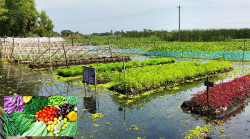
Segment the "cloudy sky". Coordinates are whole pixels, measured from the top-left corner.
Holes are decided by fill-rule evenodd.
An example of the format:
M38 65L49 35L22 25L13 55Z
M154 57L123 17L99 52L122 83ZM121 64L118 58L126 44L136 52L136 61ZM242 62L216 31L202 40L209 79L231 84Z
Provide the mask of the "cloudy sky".
M167 30L169 31L178 29L178 10L177 6L181 4L181 29L196 29L219 28L250 28L250 0L184 0L111 0L35 0L37 8L39 11L45 10L48 16L52 19L55 26L55 31L60 32L67 29L85 34L90 34L94 32L108 32L111 30L125 30L123 31L148 29L157 30Z

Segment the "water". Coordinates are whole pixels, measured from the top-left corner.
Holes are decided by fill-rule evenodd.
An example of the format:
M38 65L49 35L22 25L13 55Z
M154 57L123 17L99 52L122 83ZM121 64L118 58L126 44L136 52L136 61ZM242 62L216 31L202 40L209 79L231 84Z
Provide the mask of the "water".
M250 105L246 106L238 114L227 119L224 126L211 124L212 122L204 120L204 118L183 112L182 110L177 108L186 100L190 99L192 94L205 89L203 80L195 81L192 83L187 83L179 86L181 90L167 90L153 94L131 106L125 106L117 101L116 97L102 87L96 94L93 90L87 89L79 85L74 85L79 81L73 82L65 82L57 81L57 78L53 76L54 72L48 71L34 71L23 66L11 65L0 60L0 83L1 105L3 107L3 95L11 95L16 92L20 95L40 95L49 96L51 95L78 96L78 130L79 136L74 138L90 138L90 136L99 139L112 138L127 139L140 137L149 139L154 138L163 138L167 139L172 138L182 139L186 136L188 131L194 129L198 126L203 126L208 123L213 128L209 134L210 137L215 138L239 138L246 139L250 138ZM235 77L240 76L244 73L250 73L250 70L246 67L250 67L250 63L235 63L234 67L239 72L234 72ZM233 80L227 75L210 78L210 80L216 83L225 82L231 80ZM91 114L96 112L102 113L104 116L95 121L90 118ZM131 126L136 125L139 130L134 130ZM93 124L98 124L100 127L93 127ZM186 120L190 121L188 125L185 124ZM147 57L139 57L139 59L149 58ZM177 61L186 61L182 59L177 59ZM220 133L223 127L224 133ZM177 96L172 96L171 94L175 94ZM105 123L107 122L111 123L108 125ZM180 96L180 100L176 99ZM202 60L201 62L207 62Z

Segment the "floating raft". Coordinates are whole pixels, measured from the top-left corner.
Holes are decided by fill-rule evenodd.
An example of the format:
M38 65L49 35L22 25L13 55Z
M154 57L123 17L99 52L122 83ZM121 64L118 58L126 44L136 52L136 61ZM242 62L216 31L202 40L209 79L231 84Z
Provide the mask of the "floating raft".
M238 109L247 105L250 101L250 73L249 75L245 75L244 77L237 78L231 81L225 83L221 83L217 85L210 89L209 94L209 100L207 103L206 91L203 91L199 92L193 96L190 100L186 101L184 101L181 107L184 111L186 111L198 114L213 119L220 119L225 117L233 113Z
M127 61L131 61L131 58L128 56L121 56L119 57L104 57L98 58L98 63L107 63L118 62L122 62L124 59L125 63ZM90 58L88 59L73 60L69 60L68 63L68 65L77 65L90 64L97 63L97 58ZM43 68L50 67L50 62L34 62L29 64L29 68ZM51 61L51 66L54 67L67 66L66 62L64 61L53 61L52 63Z

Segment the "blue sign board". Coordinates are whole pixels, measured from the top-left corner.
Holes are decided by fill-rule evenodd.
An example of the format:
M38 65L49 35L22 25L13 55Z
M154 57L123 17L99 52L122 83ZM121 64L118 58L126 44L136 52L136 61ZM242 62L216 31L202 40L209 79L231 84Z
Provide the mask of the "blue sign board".
M92 67L83 66L83 82L85 82L91 84L96 85L96 69Z

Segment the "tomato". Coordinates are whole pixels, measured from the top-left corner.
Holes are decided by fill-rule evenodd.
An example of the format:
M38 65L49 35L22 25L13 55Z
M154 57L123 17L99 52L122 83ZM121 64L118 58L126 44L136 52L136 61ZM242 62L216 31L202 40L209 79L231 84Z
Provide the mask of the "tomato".
M50 121L53 121L55 119L52 117L50 117Z
M42 113L42 110L40 110L39 113Z
M55 112L57 109L56 107L53 108Z
M50 109L53 109L53 106L50 106Z
M39 114L39 117L42 117L42 114Z
M46 108L47 112L49 109L50 108Z
M37 118L40 116L36 115L34 116Z
M44 109L47 109L49 107L45 106Z
M39 115L39 112L36 112L36 115Z
M48 115L51 115L51 113L52 112L48 111Z

